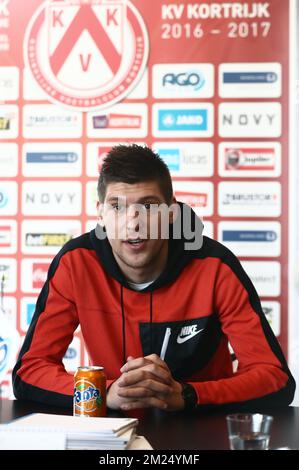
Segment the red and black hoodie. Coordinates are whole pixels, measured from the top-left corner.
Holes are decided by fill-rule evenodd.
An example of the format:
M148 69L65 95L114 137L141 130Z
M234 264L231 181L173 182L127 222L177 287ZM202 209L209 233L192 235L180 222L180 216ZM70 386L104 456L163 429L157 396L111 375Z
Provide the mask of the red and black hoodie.
M279 345L263 313L259 298L253 285L237 258L225 246L205 236L201 248L196 250L185 250L185 239L170 238L167 265L159 277L149 286L140 292L131 289L116 262L108 238L100 239L93 230L68 242L55 257L50 265L47 280L38 298L35 312L13 372L13 387L16 398L30 400L57 406L71 406L72 402L74 380L73 375L66 372L62 360L78 326L80 326L91 364L104 366L108 380L108 387L120 374L120 369L128 356L139 357L155 353L160 355L163 345L165 353L165 359L175 379L193 384L198 397L198 405L223 405L230 404L262 406L287 405L294 399L295 383ZM233 372L231 355L228 348L229 341L238 360L238 370ZM193 223L197 224L198 218L193 214Z

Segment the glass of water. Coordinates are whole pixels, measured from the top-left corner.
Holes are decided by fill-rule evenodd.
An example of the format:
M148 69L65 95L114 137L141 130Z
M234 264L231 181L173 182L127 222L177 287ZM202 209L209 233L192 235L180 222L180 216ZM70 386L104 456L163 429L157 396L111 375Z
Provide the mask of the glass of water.
M274 417L267 415L255 413L256 414L246 413L238 413L236 414L231 414L226 416L230 446L230 450L267 450L269 446L271 425Z

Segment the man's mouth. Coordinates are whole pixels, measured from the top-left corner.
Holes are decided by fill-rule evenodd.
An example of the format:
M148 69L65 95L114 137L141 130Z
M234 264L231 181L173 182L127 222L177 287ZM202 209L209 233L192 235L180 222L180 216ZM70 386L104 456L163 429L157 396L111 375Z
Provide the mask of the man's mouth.
M145 246L147 241L146 239L136 238L134 239L127 239L124 243L131 248L136 250L141 249L143 249Z

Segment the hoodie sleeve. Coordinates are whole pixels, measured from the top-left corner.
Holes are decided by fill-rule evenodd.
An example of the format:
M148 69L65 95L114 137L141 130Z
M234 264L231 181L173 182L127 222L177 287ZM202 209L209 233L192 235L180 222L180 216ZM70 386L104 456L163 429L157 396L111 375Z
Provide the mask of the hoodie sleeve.
M13 371L13 387L15 398L34 401L55 406L72 406L74 383L74 378L72 374L66 372L62 361L68 347L72 340L74 333L79 323L76 306L73 297L73 288L66 256L57 255L51 264L46 282L38 298L35 312L17 361Z
M236 403L246 405L260 406L289 405L293 399L295 388L295 382L289 370L285 359L278 342L272 331L268 322L263 313L259 298L251 281L243 269L239 261L232 255L228 261L221 264L215 288L216 309L218 313L223 333L231 344L238 361L238 370L232 377L219 380L191 383L197 392L199 405L220 405Z

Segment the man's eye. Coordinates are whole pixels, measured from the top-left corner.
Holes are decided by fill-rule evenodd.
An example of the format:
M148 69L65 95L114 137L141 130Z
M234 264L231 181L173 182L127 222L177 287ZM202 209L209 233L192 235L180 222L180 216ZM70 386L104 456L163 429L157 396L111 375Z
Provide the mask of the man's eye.
M124 206L119 204L113 204L112 206L114 211L119 212L123 210L124 208Z
M143 205L146 210L150 210L151 208L151 203L144 203Z

